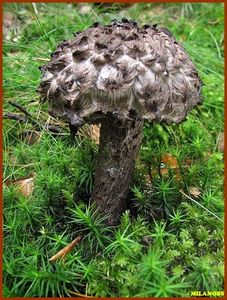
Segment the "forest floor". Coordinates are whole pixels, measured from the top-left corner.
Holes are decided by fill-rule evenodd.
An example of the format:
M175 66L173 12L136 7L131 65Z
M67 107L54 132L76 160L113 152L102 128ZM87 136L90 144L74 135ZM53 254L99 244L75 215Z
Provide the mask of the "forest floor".
M224 278L223 221L224 210L223 191L223 123L224 99L223 76L224 68L223 57L224 7L222 3L168 4L144 3L120 6L116 4L109 7L86 4L35 4L9 3L4 6L3 80L4 98L4 220L4 243L3 272L5 297L61 297L65 296L154 297L191 296L192 291L222 291ZM197 68L204 85L202 90L203 104L190 113L186 121L179 125L145 123L143 142L130 187L127 209L123 215L120 224L114 228L104 226L103 221L89 204L89 199L93 186L98 145L98 127L83 127L72 143L68 127L60 121L49 116L47 105L41 105L36 90L40 81L39 66L45 64L60 41L72 38L74 32L84 30L95 22L108 23L113 19L133 18L141 24L155 24L168 28L187 51ZM52 262L48 260L80 235L82 239L62 258ZM60 133L54 133L46 129L49 124L60 129ZM23 114L21 107L25 108L33 117Z

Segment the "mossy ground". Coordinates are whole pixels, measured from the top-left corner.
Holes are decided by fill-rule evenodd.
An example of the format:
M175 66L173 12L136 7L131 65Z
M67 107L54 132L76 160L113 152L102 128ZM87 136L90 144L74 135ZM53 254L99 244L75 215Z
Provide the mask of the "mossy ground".
M34 143L29 143L24 135L35 128L29 123L24 124L11 120L4 120L4 181L4 211L4 249L3 268L5 297L47 297L74 296L78 294L113 297L131 297L136 296L153 297L190 296L190 291L223 291L223 154L220 143L223 127L223 3L198 4L137 4L120 8L118 4L109 7L69 4L16 4L5 4L4 11L15 15L18 19L17 30L13 24L4 44L4 112L19 112L8 102L13 99L25 107L40 123L51 122L62 126L62 134L56 136L45 130L40 131ZM133 18L142 24L149 23L167 27L184 46L194 62L205 85L202 92L204 103L192 112L183 124L170 126L146 123L143 142L131 185L127 210L122 217L120 225L115 228L106 228L88 202L93 183L98 146L82 132L73 143L65 125L48 117L47 106L41 106L36 91L40 76L39 66L49 59L58 42L72 37L72 33L81 30L98 21L106 24L112 19ZM20 192L17 185L9 183L35 172L33 192L26 197ZM83 240L63 259L51 264L47 260L78 236L83 234Z

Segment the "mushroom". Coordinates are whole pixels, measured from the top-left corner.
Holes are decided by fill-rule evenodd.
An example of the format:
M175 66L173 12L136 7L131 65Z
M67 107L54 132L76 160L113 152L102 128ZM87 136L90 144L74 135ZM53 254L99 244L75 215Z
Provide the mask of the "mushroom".
M129 185L135 163L141 144L144 120L169 124L174 123L178 124L184 120L188 112L196 105L201 103L201 82L195 67L184 49L167 29L148 25L140 27L132 20L122 19L122 22L116 20L105 26L96 23L83 32L77 32L72 40L66 40L59 44L50 61L45 65L41 67L42 79L38 89L42 102L48 101L51 115L59 117L68 122L71 128L77 129L85 123L94 124L101 124L99 150L94 187L91 197L91 202L97 206L101 214L108 215L108 224L113 225L117 224L121 215L125 208Z

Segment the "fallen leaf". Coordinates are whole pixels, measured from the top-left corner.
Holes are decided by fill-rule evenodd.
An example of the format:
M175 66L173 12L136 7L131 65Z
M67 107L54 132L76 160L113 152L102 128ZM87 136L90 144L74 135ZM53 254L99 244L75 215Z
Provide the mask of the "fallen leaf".
M90 125L90 137L97 145L99 144L100 132L100 126L98 125Z
M97 145L99 144L100 130L100 125L90 125L86 124L81 128L79 130L79 134L80 136L88 138L93 140Z
M8 180L5 182L7 186L12 185L10 184L17 186L19 191L26 197L28 197L32 194L34 187L34 183L35 173L33 173L27 177L19 178L21 179L12 180Z
M93 9L91 4L83 3L77 5L77 9L78 13L82 15L86 14L90 14L92 12L92 8Z
M162 175L166 175L168 174L170 169L175 173L175 176L177 180L180 180L181 176L180 175L179 166L176 158L170 154L168 153L164 155L161 158L160 172Z
M5 12L3 15L3 40L11 40L18 34L19 28L19 20L16 15L9 12Z
M75 239L69 244L57 253L56 255L52 256L49 260L49 262L54 262L59 259L62 258L64 258L66 254L70 252L76 245L81 239L81 236L79 236Z
M197 187L189 187L189 194L194 197L197 198L200 196L201 192L199 188Z
M15 20L15 16L13 14L6 12L8 13L3 14L3 39L5 40L9 40L10 38L10 28L12 27Z

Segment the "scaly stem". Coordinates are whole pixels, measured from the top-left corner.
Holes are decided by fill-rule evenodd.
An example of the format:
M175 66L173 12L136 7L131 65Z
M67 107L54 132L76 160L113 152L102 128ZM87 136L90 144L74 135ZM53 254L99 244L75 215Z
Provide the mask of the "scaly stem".
M102 121L101 125L99 149L96 173L94 188L92 195L91 200L98 208L101 214L108 215L107 223L110 225L116 225L119 221L120 216L126 207L126 201L128 193L130 180L131 179L135 164L135 160L138 154L140 147L142 138L143 126L143 120L135 119L131 121L123 121L109 117Z

